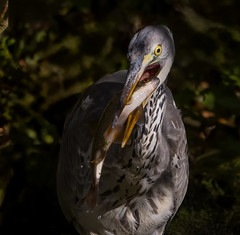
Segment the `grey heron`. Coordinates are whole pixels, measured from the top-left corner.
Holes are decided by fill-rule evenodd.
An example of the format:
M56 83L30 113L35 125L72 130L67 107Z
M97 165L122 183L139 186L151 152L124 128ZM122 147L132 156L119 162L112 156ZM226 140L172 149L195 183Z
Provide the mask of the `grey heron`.
M119 71L105 76L87 89L75 106L66 120L61 144L57 175L57 189L59 201L63 212L67 220L72 223L80 234L118 235L125 234L144 235L163 234L167 222L172 219L180 206L187 191L188 179L188 170L187 139L180 112L176 106L170 90L167 86L167 77L173 64L175 53L175 48L172 34L166 26L156 25L158 26L146 26L134 35L129 45L128 51L129 67L128 71ZM91 190L94 176L92 154L93 144L96 132L92 131L95 123L99 122L104 112L106 120L100 121L100 125L108 121L113 128L124 109L136 92L137 88L141 82L146 82L145 88L153 77L159 79L153 92L141 101L142 113L133 111L129 114L125 123L121 127L125 135L120 142L115 139L106 151L105 161L101 165L98 175L97 187L94 198L87 198ZM108 120L105 108L117 93L119 94L116 104ZM86 203L86 197L89 201L93 200L93 204ZM102 135L95 138L104 138Z

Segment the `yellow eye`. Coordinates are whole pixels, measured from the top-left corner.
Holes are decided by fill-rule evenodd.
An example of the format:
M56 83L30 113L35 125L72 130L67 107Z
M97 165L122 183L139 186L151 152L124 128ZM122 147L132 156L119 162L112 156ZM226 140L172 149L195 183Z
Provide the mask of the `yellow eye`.
M161 54L162 50L162 47L163 46L159 45L155 48L154 52L156 56L159 56Z

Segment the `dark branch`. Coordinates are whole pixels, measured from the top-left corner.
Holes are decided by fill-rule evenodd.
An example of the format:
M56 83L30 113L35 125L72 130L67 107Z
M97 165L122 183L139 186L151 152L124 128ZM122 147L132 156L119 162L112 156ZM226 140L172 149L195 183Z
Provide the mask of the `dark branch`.
M6 12L7 14L8 6L8 0L7 0L4 6L3 10L0 15L0 34L4 32L3 31L8 27L8 17L5 18Z

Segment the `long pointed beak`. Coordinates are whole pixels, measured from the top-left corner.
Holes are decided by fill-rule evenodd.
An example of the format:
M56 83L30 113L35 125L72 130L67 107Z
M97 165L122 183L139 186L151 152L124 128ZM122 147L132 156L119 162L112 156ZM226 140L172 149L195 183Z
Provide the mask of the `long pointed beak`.
M146 68L152 60L151 55L149 54L144 56L144 59L139 59L132 61L131 62L129 68L125 85L121 95L119 104L114 118L113 127L114 127L119 115L131 97L132 94L138 83L144 72Z
M131 62L129 68L125 85L120 98L120 109L123 108L123 105L124 107L131 96L136 86L140 79L140 78L144 71L145 67L144 65L143 67L143 60L141 59L137 59L139 60L133 61Z
M126 82L123 89L117 108L111 128L114 130L121 128L123 128L124 120L128 119L122 142L122 148L125 146L129 138L134 127L140 116L144 113L138 111L143 109L151 96L153 92L157 87L160 81L156 76L160 72L161 68L160 64L155 59L151 53L145 55L143 59L139 59L131 61L128 72ZM134 107L138 107L134 112L134 110L130 113L128 113L130 109ZM109 134L108 136L107 132L105 138L108 138ZM143 83L145 85L142 87Z

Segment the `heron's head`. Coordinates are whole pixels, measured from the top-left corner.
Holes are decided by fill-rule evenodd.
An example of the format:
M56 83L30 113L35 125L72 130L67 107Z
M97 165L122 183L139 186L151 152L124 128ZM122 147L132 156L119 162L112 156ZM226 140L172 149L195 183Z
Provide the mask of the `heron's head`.
M142 29L135 34L131 41L129 45L128 53L129 65L129 69L127 75L127 79L125 84L121 95L118 109L115 115L115 123L122 111L129 101L134 94L139 83L151 80L154 77L159 79L159 83L155 83L159 86L165 81L170 70L174 59L175 53L175 49L173 37L170 31L167 27L158 25L159 26L148 26ZM145 106L150 97L147 97L143 103ZM146 82L146 87L148 85ZM128 130L125 131L129 132Z
M160 81L159 86L165 81L170 70L174 59L175 53L175 49L174 42L172 34L168 28L164 26L159 25L157 26L148 26L142 29L135 34L131 41L129 45L128 53L128 57L130 64L127 76L127 80L122 93L120 102L121 107L127 103L139 81L142 81L146 79L151 79L151 77L158 77Z

